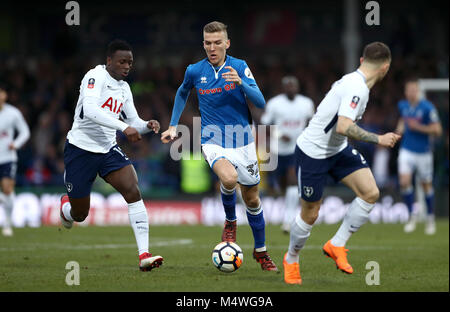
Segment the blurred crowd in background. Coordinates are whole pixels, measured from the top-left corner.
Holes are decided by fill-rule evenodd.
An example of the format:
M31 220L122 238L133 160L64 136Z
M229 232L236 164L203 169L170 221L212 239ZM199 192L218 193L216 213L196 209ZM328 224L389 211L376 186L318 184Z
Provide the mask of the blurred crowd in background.
M163 130L167 129L170 120L175 94L183 79L187 65L198 61L204 57L201 28L215 18L228 24L231 43L229 54L246 60L266 100L281 92L281 79L286 75L295 75L300 81L300 93L311 98L317 106L334 81L338 80L345 73L341 35L343 15L341 6L332 1L319 10L313 4L291 7L287 4L271 10L253 10L251 5L243 6L241 12L234 14L229 10L217 15L204 15L204 8L195 13L181 5L177 7L166 7L157 14L150 7L147 12L122 15L119 7L98 13L95 6L89 11L81 1L81 26L64 26L64 7L39 11L39 19L26 11L19 12L14 6L2 13L2 43L0 47L0 81L8 86L9 102L21 110L31 129L31 138L19 152L17 186L63 186L63 148L67 133L71 128L81 80L88 70L106 61L106 43L115 38L126 39L133 47L135 63L128 81L132 90L136 107L142 119L158 119ZM408 10L395 6L385 10L378 29L364 25L364 7L361 8L360 26L361 46L375 40L384 41L391 47L393 56L391 68L384 81L372 89L367 109L360 125L371 131L382 133L395 130L398 118L397 102L403 98L403 81L411 75L421 78L448 78L448 25L447 12L440 13L438 8L424 10L422 1L408 1ZM180 164L169 157L169 145L161 144L159 134L148 134L137 144L129 144L119 132L117 141L134 161L143 192L160 189L180 190L181 172ZM448 187L448 92L427 94L437 107L444 130L443 136L435 140L435 184ZM386 173L380 182L382 187L395 189L397 185L397 148L379 154L376 145L354 143L372 166L377 156L384 155L376 170ZM192 127L192 116L199 116L195 92L191 93L180 123ZM258 125L262 110L252 107L253 120Z

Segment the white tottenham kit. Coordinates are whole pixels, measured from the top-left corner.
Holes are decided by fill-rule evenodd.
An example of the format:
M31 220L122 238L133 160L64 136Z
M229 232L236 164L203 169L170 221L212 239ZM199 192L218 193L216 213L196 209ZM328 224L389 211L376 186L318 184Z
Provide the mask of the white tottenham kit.
M134 103L131 91L127 82L122 80L117 80L111 77L107 71L104 65L99 65L85 74L80 86L80 93L75 112L74 121L72 127L67 136L68 142L84 150L96 153L107 153L116 143L116 130L123 131L129 126L134 127L138 132L142 134L152 131L147 128L147 122L139 118ZM120 116L125 122L119 121Z
M344 116L356 121L361 119L366 107L369 97L369 90L365 82L365 78L361 71L357 70L344 76L339 80L334 83L331 89L319 105L316 113L311 120L308 126L302 133L297 140L297 144L302 151L311 158L320 159L328 158L342 151L347 145L347 137L336 132L336 124L339 116Z
M277 125L277 133L271 139L271 152L275 153L276 152L280 155L289 155L294 153L296 142L296 140L305 128L308 121L314 114L314 105L312 100L305 96L297 94L292 101L284 94L281 94L274 97L267 102L266 109L261 119L261 122L266 125L271 124ZM291 139L287 142L281 139L282 136L287 136Z
M19 110L15 107L9 104L5 103L0 111L0 164L8 163L17 161L17 154L16 150L23 146L30 136L30 131L28 126L25 121L23 116ZM10 149L9 147L12 142L14 145L15 149ZM16 138L14 139L15 130L17 130L18 134Z

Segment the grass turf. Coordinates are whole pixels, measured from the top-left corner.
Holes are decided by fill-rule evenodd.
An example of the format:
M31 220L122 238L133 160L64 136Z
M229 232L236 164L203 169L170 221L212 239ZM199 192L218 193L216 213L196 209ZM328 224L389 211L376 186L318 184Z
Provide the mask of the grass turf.
M58 227L20 228L16 229L13 237L0 237L0 292L80 291L107 292L113 291L186 292L385 292L413 292L418 291L449 292L449 227L448 218L437 221L437 233L433 236L424 236L422 223L413 234L404 234L402 224L366 224L352 237L347 245L349 250L348 258L355 271L352 275L347 275L336 269L333 261L322 254L321 246L337 232L339 224L333 225L320 224L314 227L310 237L300 255L300 266L303 285L286 285L283 281L283 270L282 259L289 243L289 236L283 234L278 226L269 225L266 229L266 239L269 253L282 273L264 272L252 258L253 242L251 231L247 225L239 225L238 230L238 243L244 251L244 263L238 271L230 274L219 272L211 263L211 251L219 241L222 227L190 226L154 226L150 228L150 251L165 257L164 265L150 272L139 272L136 245L131 227L75 227L70 230ZM68 261L77 261L80 267L80 286L70 286L66 285L66 276L72 268L66 269ZM365 267L369 261L377 261L380 269L380 285L366 285L366 275L372 270Z

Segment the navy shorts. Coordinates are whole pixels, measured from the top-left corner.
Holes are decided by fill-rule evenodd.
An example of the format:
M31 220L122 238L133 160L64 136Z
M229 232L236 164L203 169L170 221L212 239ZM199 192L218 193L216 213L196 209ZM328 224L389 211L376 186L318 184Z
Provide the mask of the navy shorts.
M319 201L322 197L324 188L327 182L328 176L331 176L335 182L338 182L353 172L363 168L368 168L367 162L357 150L350 146L348 146L343 150L337 154L329 158L323 159L315 159L308 156L297 146L295 151L296 165L296 171L298 179L299 193L302 199L309 202Z
M76 198L81 198L90 195L93 182L95 181L97 174L103 178L112 171L118 170L126 166L131 164L131 162L127 156L122 151L118 145L113 146L108 153L94 153L81 149L66 141L64 149L64 162L65 166L64 177L64 183L69 197Z
M7 162L9 163L0 164L0 179L4 178L8 178L15 179L16 175L17 167L17 163L15 162Z

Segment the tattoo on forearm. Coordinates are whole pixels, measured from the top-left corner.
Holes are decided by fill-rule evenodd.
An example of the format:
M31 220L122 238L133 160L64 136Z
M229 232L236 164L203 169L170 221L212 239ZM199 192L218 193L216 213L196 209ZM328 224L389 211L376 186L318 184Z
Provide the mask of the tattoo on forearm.
M375 133L368 132L359 127L355 124L351 124L347 129L345 133L347 137L357 140L371 143L378 144L378 137Z

